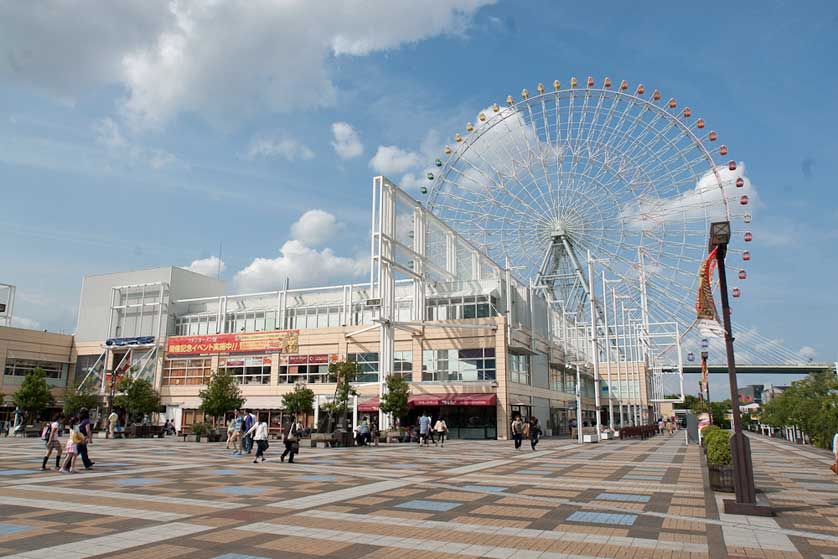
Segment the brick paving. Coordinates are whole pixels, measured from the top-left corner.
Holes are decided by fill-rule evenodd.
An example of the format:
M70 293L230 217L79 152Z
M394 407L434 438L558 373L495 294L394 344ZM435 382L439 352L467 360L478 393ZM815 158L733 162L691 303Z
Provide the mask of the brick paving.
M266 463L253 465L247 457L232 457L223 445L165 440L97 440L90 450L96 469L73 475L39 471L43 443L35 439L0 439L0 557L67 559L106 557L126 559L177 558L189 559L338 558L461 559L471 557L535 559L583 558L658 559L751 558L838 558L838 477L829 472L830 453L754 436L752 446L758 489L779 513L773 518L730 516L720 513L724 496L707 490L698 447L686 447L681 437L656 437L646 441L609 441L581 447L567 440L543 440L537 452L513 450L512 443L493 441L452 441L444 448L419 448L416 444L349 449L304 449L294 465L279 463L279 444L272 445Z

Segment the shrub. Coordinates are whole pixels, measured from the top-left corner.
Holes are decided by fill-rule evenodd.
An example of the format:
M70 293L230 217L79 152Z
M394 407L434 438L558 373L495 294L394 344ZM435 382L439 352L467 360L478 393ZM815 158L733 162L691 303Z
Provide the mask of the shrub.
M202 436L207 435L209 431L208 426L204 423L196 423L192 425L192 434L198 436Z
M707 459L709 463L720 465L727 465L732 463L730 440L731 431L723 430L719 430L711 432L705 439L705 443L707 450Z
M707 440L706 439L711 433L720 431L722 429L716 425L708 425L701 430L701 435L703 440Z

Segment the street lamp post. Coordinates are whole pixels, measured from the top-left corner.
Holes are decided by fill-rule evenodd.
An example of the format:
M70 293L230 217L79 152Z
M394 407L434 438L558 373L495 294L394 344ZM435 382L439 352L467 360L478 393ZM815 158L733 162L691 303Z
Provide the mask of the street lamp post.
M718 267L720 295L725 335L725 342L731 398L733 429L734 433L730 441L734 470L735 500L724 500L725 513L766 516L773 516L773 510L769 507L757 504L749 439L742 433L740 412L738 404L738 388L735 363L732 331L725 264L726 253L731 234L730 221L712 223L710 230L710 250L716 248L716 259Z

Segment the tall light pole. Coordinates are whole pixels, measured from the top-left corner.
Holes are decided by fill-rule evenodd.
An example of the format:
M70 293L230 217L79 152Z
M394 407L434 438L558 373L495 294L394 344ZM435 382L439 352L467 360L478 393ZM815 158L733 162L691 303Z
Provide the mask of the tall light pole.
M603 301L604 326L605 346L605 357L608 364L607 375L608 393L609 427L613 432L615 430L613 401L613 395L612 372L613 365L611 357L610 344L608 304L608 297L607 299L608 290L607 286L608 282L604 269L601 274L602 283ZM613 298L614 290L612 287L612 303L616 305ZM617 356L619 359L619 353L617 350ZM611 280L615 282L620 280Z
M599 359L599 354L597 324L598 326L593 266L593 259L589 250L587 254L588 280L588 284L590 288L589 301L591 324L591 348L594 378L596 433L596 440L599 441L601 434L601 405Z
M738 402L738 387L735 362L732 330L725 264L726 253L731 234L730 222L725 221L711 223L709 250L716 249L716 259L719 276L719 286L725 336L725 342L732 408L733 428L734 433L731 438L731 449L734 470L735 500L724 500L725 513L767 516L773 516L773 510L769 507L757 504L752 462L749 440L742 431L740 412Z

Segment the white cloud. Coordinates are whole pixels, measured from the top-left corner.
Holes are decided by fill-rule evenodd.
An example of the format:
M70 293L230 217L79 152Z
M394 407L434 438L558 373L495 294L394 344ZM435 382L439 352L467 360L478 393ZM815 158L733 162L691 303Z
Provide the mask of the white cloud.
M282 245L278 258L256 258L247 267L236 273L234 281L238 290L243 292L252 291L267 291L283 288L286 276L294 287L309 287L344 281L364 276L368 271L368 259L363 257L355 258L338 256L329 247L319 251L306 245L300 240L292 239Z
M336 122L332 124L332 130L334 141L332 144L339 157L343 159L350 159L360 156L363 152L363 146L358 133L352 126L345 122Z
M195 260L189 265L184 268L193 272L213 277L217 276L218 272L222 272L226 269L226 265L223 260L216 256L212 256L202 259Z
M334 239L343 228L343 224L339 223L334 215L328 212L318 209L314 209L306 212L291 226L291 232L292 238L300 241L306 245L313 247L320 246Z
M253 140L248 148L246 158L253 159L262 157L266 158L281 157L289 161L302 160L310 160L314 158L315 154L309 147L295 139L286 137L276 139L274 138L262 137Z
M147 148L136 144L126 137L118 123L110 118L104 118L94 123L93 128L98 143L108 149L111 154L130 164L141 164L157 171L180 162L176 156L166 151L154 148Z
M798 354L803 360L808 361L813 361L817 355L817 351L814 347L810 346L803 346L798 350Z
M670 198L655 198L647 197L639 200L621 210L621 216L629 227L646 231L653 231L668 223L675 223L690 219L704 219L708 221L726 220L725 203L732 218L738 218L759 204L758 194L750 179L746 175L746 165L740 161L734 171L729 170L727 165L716 166L715 171L707 171L697 182L693 189ZM749 201L747 206L740 205L739 200L742 195L748 195ZM735 187L737 178L743 178L743 187ZM739 220L734 223L738 226Z
M379 146L377 152L369 162L369 166L378 173L385 175L392 175L405 172L419 165L421 158L419 153L403 150L396 146Z
M51 1L46 3L0 2L0 80L30 86L61 98L71 98L82 91L104 85L120 85L128 92L123 107L137 125L159 125L181 112L199 113L214 118L228 118L230 114L280 112L333 105L337 96L326 65L331 56L362 56L395 48L442 34L462 34L476 11L493 0L439 0L430 10L425 3L408 0L358 0L342 2L308 2L304 0L234 2L230 0L202 1L128 0L101 4Z

